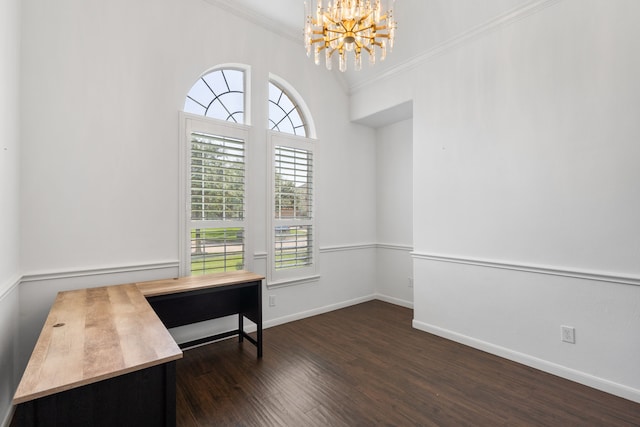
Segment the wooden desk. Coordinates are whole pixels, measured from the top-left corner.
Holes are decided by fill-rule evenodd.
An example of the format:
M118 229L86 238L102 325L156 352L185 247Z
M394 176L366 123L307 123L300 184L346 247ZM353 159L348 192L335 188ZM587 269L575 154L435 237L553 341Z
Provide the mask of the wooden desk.
M179 345L184 348L238 334L240 342L245 338L256 346L258 359L262 357L262 281L265 277L246 271L229 272L137 283L137 287L146 298L166 327L170 328L226 316L238 314L238 329ZM243 322L244 317L254 322L257 328L257 339L253 338L244 331Z
M175 360L182 358L182 352L150 306L135 285L122 285L62 292L58 294L48 316L13 400L18 406L15 417L19 425L32 426L175 426Z
M175 361L182 357L182 352L169 333L168 328L238 313L238 330L183 344L184 347L237 334L241 342L245 338L257 347L258 357L262 357L262 328L261 287L264 277L245 271L234 272L61 292L56 297L14 397L13 404L18 405L14 418L19 426L94 427L176 426L176 394ZM244 332L243 325L244 316L257 324L257 340Z

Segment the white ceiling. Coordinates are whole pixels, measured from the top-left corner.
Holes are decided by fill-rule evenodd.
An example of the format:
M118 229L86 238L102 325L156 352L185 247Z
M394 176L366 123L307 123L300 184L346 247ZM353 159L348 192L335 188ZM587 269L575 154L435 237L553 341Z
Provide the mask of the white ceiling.
M411 62L444 44L502 17L507 16L515 10L540 0L395 0L395 15L397 23L396 39L393 52L389 53L385 61L370 67L364 57L362 71L349 70L342 76L351 90L363 82L370 81L403 65ZM302 43L302 31L304 19L304 0L204 0L210 3L220 6L289 37L299 39L301 44L300 51L301 55L306 55ZM333 73L341 73L334 67Z

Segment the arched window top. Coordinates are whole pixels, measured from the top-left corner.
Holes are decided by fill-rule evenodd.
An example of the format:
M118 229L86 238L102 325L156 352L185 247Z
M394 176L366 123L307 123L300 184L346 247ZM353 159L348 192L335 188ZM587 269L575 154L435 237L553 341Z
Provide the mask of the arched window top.
M284 84L271 79L269 83L269 129L281 132L305 137L309 136L309 131L305 116L302 110L302 105L283 88Z
M219 68L200 77L190 90L185 101L184 111L190 113L237 123L245 123L245 70L228 68Z

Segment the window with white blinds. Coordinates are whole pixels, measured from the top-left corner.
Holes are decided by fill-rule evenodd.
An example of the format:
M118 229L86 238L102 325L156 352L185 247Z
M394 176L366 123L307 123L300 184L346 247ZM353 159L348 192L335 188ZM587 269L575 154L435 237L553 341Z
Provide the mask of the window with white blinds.
M195 132L191 134L191 220L211 220L242 219L244 215L245 180L244 141L236 139L202 133Z
M273 197L272 202L272 246L273 250L272 279L276 281L312 275L315 271L316 255L314 213L314 172L313 141L306 138L283 135L271 132Z
M189 196L188 204L189 210L189 274L194 275L243 269L245 265L245 213L246 183L245 140L243 131L211 124L205 121L189 119L189 178L188 182Z
M282 146L275 146L274 152L275 162L274 214L277 224L275 228L275 269L278 270L312 265L313 260L313 226L309 223L312 217L313 173L312 151Z
M187 94L181 116L181 162L180 222L182 229L180 243L180 275L192 275L253 268L254 256L249 256L255 245L267 253L267 283L272 284L289 283L315 279L318 259L317 236L314 207L314 161L315 129L309 110L299 93L282 78L269 73L268 98L254 99L265 94L250 92L250 67L242 64L227 64L208 71L197 80ZM268 122L251 127L251 107L262 101L268 108ZM253 162L257 158L268 163L267 168L248 166L246 156L248 151ZM249 135L256 136L261 128L267 132L267 150L263 145L264 139L249 140ZM262 191L255 191L255 185L268 185L266 199ZM251 209L247 209L249 185L254 198ZM252 230L266 231L266 236L251 236Z
M246 226L245 217L246 181L245 142L247 138L247 131L244 125L248 115L245 110L245 81L248 68L239 65L231 68L221 67L208 72L196 81L185 98L184 112L190 114L185 117L185 150L187 154L183 166L186 178L186 192L183 196L187 211L181 218L186 230L181 241L181 274L201 274L242 269L245 265L245 240Z
M291 218L296 219L310 219L312 214L312 195L313 191L312 174L312 151L280 146L275 146L275 210L274 214L277 219Z

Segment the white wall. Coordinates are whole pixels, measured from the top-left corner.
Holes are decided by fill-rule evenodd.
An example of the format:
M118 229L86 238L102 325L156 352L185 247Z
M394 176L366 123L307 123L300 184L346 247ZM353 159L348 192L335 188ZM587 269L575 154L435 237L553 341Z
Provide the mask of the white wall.
M16 365L18 330L18 283L20 271L19 258L19 143L19 102L18 89L19 85L20 7L20 0L0 0L0 95L0 161L0 380L0 425L7 424L16 383Z
M409 307L413 307L413 288L410 280L413 276L411 254L413 247L413 210L413 162L412 158L413 138L413 120L409 119L376 129L376 224L377 236L376 277L376 296L382 300Z
M640 337L637 333L640 307L640 167L640 121L636 120L640 106L640 29L636 22L640 12L638 1L561 0L541 3L541 7L473 35L391 78L376 82L376 101L364 90L353 94L352 117L357 118L405 101L412 92L414 109L414 195L413 226L415 255L414 326L640 402ZM560 325L576 327L576 344L560 342Z
M372 298L375 288L372 268L375 261L375 216L375 151L367 149L374 137L373 130L348 122L348 97L334 76L308 59L298 41L284 38L201 0L116 0L107 2L27 0L23 2L22 168L21 172L22 256L24 280L21 286L21 362L25 364L55 294L61 290L177 275L179 227L178 194L179 113L188 90L202 73L219 64L237 63L250 65L252 120L248 212L252 225L250 264L257 273L266 273L267 142L266 138L268 77L271 72L288 81L306 101L315 122L319 140L316 158L320 281L264 291L277 296L277 307L264 307L264 320L269 325ZM190 331L176 331L178 339L189 339Z

